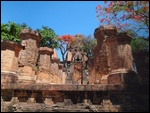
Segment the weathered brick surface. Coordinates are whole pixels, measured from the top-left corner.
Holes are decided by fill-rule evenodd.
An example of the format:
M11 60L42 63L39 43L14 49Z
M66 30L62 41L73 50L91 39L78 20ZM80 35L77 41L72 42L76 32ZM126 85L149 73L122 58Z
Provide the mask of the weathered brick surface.
M56 84L60 84L62 83L62 79L61 77L62 73L59 72L62 71L58 69L58 64L56 63L51 64L52 56L52 54L55 52L50 48L44 47L40 47L39 50L40 56L38 65L39 69L37 73L36 82L39 83L43 83Z
M118 34L115 27L111 25L103 26L95 30L94 34L97 39L98 43L94 50L94 56L89 66L91 66L89 70L91 75L89 78L89 84L81 85L81 77L82 65L72 65L70 75L68 81L64 71L63 66L58 63L60 62L55 49L54 54L51 59L51 54L54 53L52 49L45 47L39 48L39 43L42 37L37 32L28 29L21 31L20 35L22 40L22 45L23 47L19 55L21 47L12 43L6 44L2 42L1 49L2 56L1 61L2 66L1 79L1 112L68 112L120 112L149 111L149 92L149 88L148 83L144 84L138 84L137 73L133 69L132 59L131 48L129 44L131 38L125 34ZM38 59L38 51L40 54L39 65L39 69L35 69L36 63ZM77 54L73 57L81 56L81 54ZM143 67L150 66L146 63ZM78 73L74 73L74 70L80 72ZM148 75L146 70L144 74ZM18 55L20 56L18 63ZM71 81L67 86L69 80ZM15 73L11 71L17 71ZM140 74L144 71L142 70ZM80 45L79 43L76 45Z
M132 56L131 47L129 44L130 43L126 41L128 38L125 33L124 35L120 35L112 37L113 38L108 38L107 41L109 52L110 65L111 71L117 69L122 68L126 69L133 70L133 63L132 59L133 60ZM125 40L120 40L120 38L126 38L126 40L124 39Z
M17 73L11 72L3 72L5 71L1 72L1 83L17 83L18 79L17 75L15 74Z
M21 45L18 44L14 42L10 41L1 41L1 70L4 71L11 71L16 72L18 68L18 58L19 52L21 49L22 48Z
M29 82L34 83L36 79L35 70L35 69L29 66L22 66L24 67L19 67L17 71L18 79L18 83L25 83L23 82L31 83Z

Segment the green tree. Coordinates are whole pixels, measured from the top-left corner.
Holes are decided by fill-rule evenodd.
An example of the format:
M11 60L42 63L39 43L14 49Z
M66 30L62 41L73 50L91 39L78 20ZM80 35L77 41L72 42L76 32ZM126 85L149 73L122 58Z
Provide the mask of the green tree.
M142 50L148 50L149 52L149 42L144 40L144 38L140 37L138 38L136 38L132 39L131 44L131 45L133 52L140 52Z
M81 51L85 52L88 59L86 63L86 70L88 68L88 64L89 60L93 55L92 56L92 51L93 47L95 47L97 43L97 40L93 37L91 35L85 36L81 34L78 34L74 36L75 40L71 45L71 48L77 48Z
M58 47L60 50L62 57L63 62L62 60L64 67L66 67L66 60L65 59L67 51L71 49L70 45L74 42L74 37L68 34L69 35L64 35L57 37L57 38L59 42L59 46Z
M75 38L75 40L73 44L72 43L72 47L75 46L79 47L79 49L87 53L87 57L90 58L92 55L92 49L95 45L96 47L97 42L95 38L90 35L86 36L79 34L78 34L74 36Z
M137 43L141 45L140 49L145 49L143 48L147 47L147 43L149 40L149 1L109 1L111 2L103 1L105 2L105 6L103 7L100 5L99 4L96 8L96 11L98 15L96 16L99 18L100 22L101 25L112 24L116 26L118 28L119 32L126 32L133 37L132 44L132 49L135 49L135 43ZM135 39L135 38L139 38L139 39ZM142 41L141 39L142 37L143 39ZM144 44L145 46L142 45ZM138 47L137 49L139 49ZM143 42L144 41L146 42Z
M20 25L21 24L17 24L13 22L9 21L9 22L5 24L1 24L1 40L6 40L13 41L19 43L20 43L20 41L19 34L22 29L27 28L27 25L24 23Z
M58 48L59 43L58 42L57 37L58 35L53 31L55 30L53 30L47 26L42 26L42 29L38 29L35 31L37 31L41 34L42 38L41 42L40 43L40 47L46 46L47 47L54 48Z

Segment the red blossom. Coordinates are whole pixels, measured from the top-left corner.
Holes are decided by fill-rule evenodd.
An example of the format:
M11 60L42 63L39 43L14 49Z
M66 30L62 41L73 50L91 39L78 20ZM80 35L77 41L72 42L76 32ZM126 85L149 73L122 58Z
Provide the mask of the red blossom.
M99 10L102 10L102 6L100 5L98 5Z
M106 10L108 14L111 10L111 8L108 8Z
M70 35L63 35L59 37L58 36L58 40L62 41L64 45L66 42L73 42L74 41L74 37L73 37Z
M105 19L106 18L103 18L99 21L102 23Z
M111 7L113 4L111 1L110 4L107 6Z
M100 13L101 14L103 14L102 10Z

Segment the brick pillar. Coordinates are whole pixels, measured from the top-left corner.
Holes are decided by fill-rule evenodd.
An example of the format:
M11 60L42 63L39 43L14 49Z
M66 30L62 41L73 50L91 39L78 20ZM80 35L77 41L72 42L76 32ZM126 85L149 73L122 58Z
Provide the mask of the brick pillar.
M131 40L131 37L124 33L118 33L118 34L111 37L107 38L108 52L110 68L110 73L108 79L108 83L111 84L120 84L125 83L123 84L137 83L137 77L135 71L133 69L133 61L131 47L129 44Z
M41 83L50 83L50 78L51 80L49 73L50 75L51 67L51 57L54 52L53 49L46 47L40 47L39 50L40 58L39 59L39 63L38 64L39 68L36 80L36 82Z
M55 57L53 57L52 60L52 66L51 70L53 74L53 78L51 82L52 83L57 84L61 84L62 83L61 79L61 75L59 75L59 65L60 59Z
M116 26L111 25L108 25L104 26L100 26L100 27L95 29L94 33L94 37L95 37L97 41L97 45L96 46L93 50L92 52L93 54L93 59L90 66L90 71L92 71L88 73L90 73L89 80L90 84L100 84L98 83L103 84L107 84L107 78L109 71L109 66L108 55L108 51L107 53L108 49L106 43L106 38L110 36L113 36L117 31L115 27Z
M19 53L22 48L22 46L14 42L10 41L1 41L1 71L6 72L6 71L13 72L17 72L18 66L18 61Z
M52 58L53 67L56 71L57 70L59 69L59 65L58 65L60 61L60 59L58 58Z
M63 64L59 64L59 72L58 70L59 74L58 72L59 78L59 79L61 82L61 84L65 84L65 77L66 79L65 74L64 70L65 71L64 69L64 65Z
M63 68L62 77L62 84L66 84L66 75L67 77L65 70Z
M19 82L34 82L35 80L35 69L38 56L38 51L39 43L41 39L41 35L37 32L30 29L24 29L20 32L21 44L23 47L23 48L20 53L19 56L19 63L18 61L19 68L18 72Z

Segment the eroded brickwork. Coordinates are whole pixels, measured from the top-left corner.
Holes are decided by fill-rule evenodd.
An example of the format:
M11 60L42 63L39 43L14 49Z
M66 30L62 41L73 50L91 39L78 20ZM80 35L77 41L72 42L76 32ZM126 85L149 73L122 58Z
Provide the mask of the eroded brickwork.
M144 81L147 79L148 71L143 74L145 65L149 67L146 60L140 72L140 62L143 62L138 56L134 56L135 61L139 60L137 64L137 68L140 76L137 75L133 68L132 55L131 48L129 44L131 39L127 34L122 33L118 33L115 27L111 25L103 26L96 29L94 34L97 41L97 46L93 50L93 57L89 65L89 70L90 76L86 77L82 76L81 74L85 62L79 62L86 59L84 52L79 51L67 53L72 55L69 60L70 64L70 72L71 78L68 79L63 64L61 64L56 51L50 48L44 47L39 48L39 43L41 39L40 34L32 30L26 29L21 31L20 35L21 39L21 46L17 44L10 42L5 42L1 41L1 83L1 112L118 112L149 111L149 80L144 84L139 84L138 77L144 77L139 80ZM147 60L150 56L146 56ZM71 62L76 61L78 62ZM87 77L88 79L86 82Z
M9 41L1 41L1 71L9 71L16 72L18 68L18 59L19 53L22 48L21 45L19 45L16 43Z

